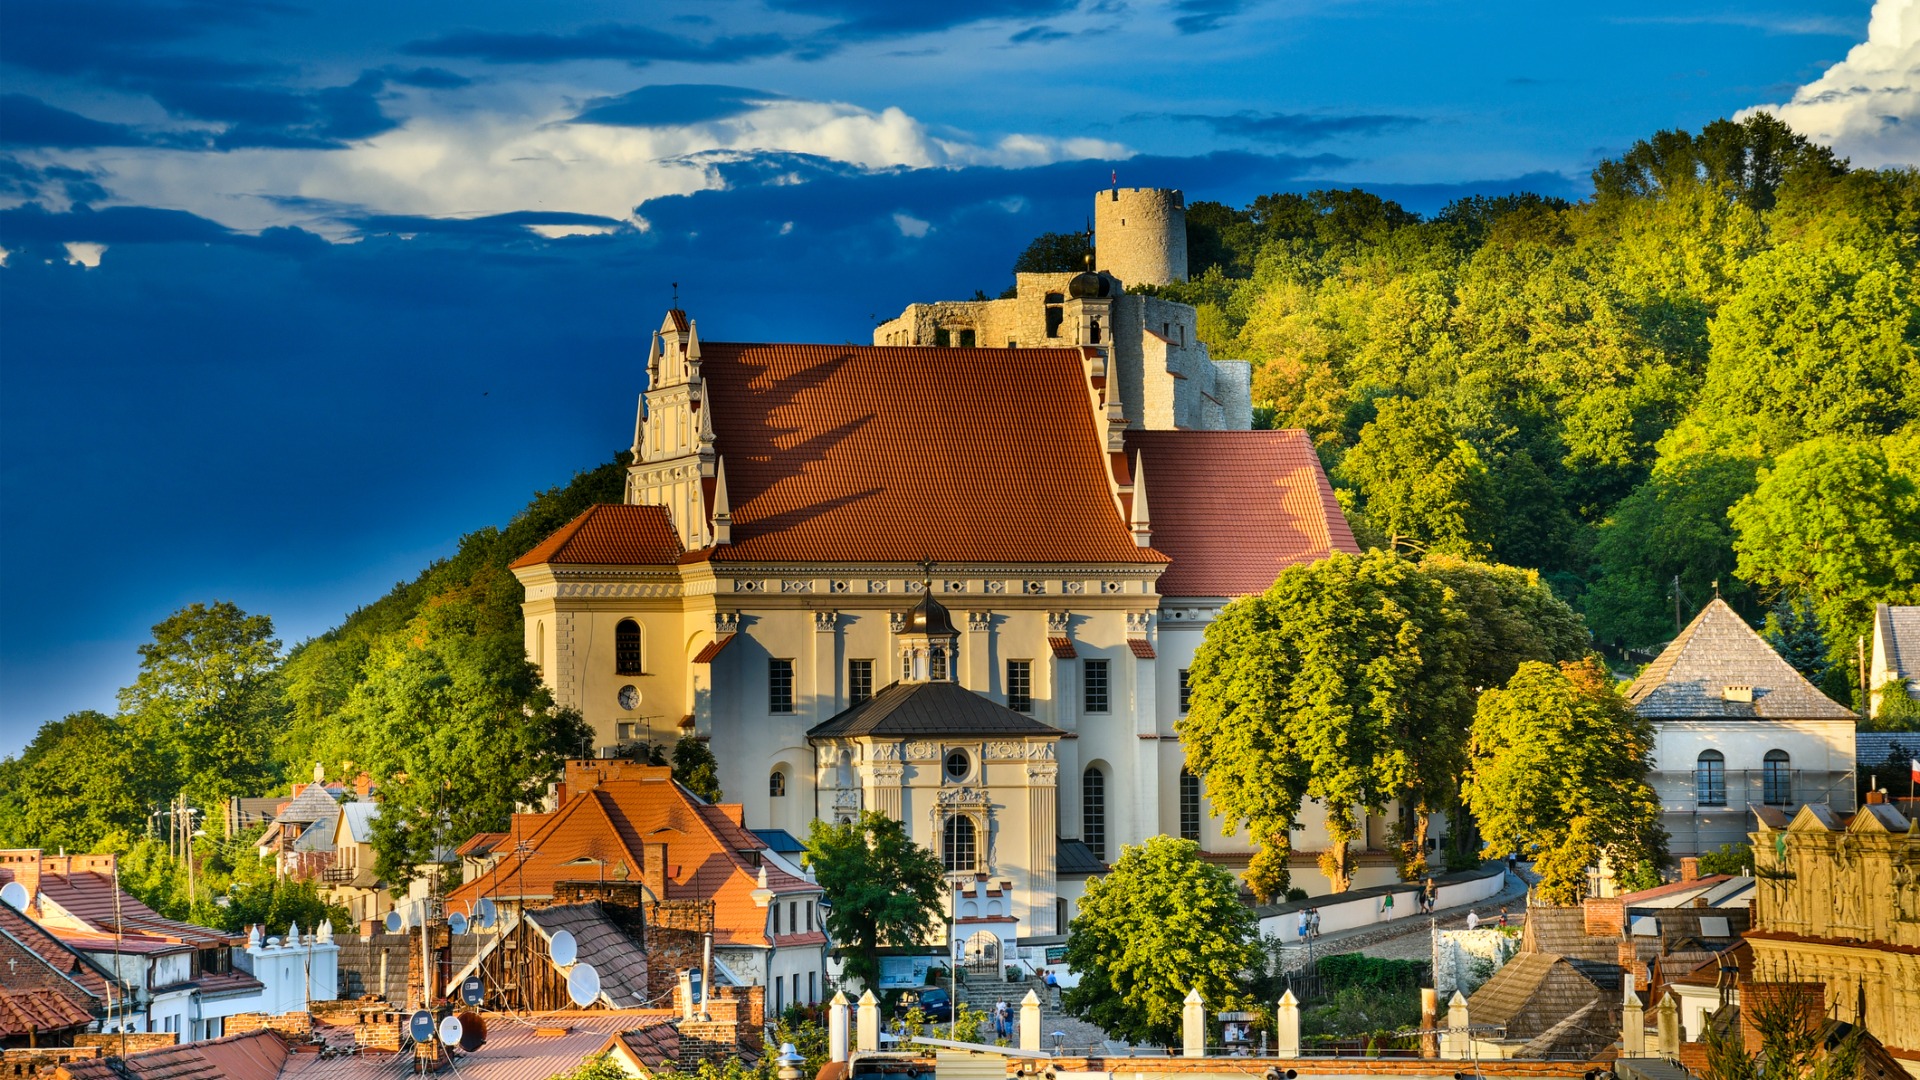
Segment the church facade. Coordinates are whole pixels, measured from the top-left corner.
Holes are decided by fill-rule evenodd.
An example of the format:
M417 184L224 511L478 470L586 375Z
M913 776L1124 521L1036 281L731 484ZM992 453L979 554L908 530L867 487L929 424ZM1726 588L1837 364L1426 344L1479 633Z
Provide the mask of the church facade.
M665 318L649 352L624 503L593 506L513 564L524 587L527 650L560 703L582 711L603 755L692 733L710 741L727 801L743 803L746 827L805 835L809 824L875 809L900 819L966 889L955 908L1004 939L1061 933L1086 880L1131 844L1162 833L1193 838L1218 862L1245 865L1247 838L1227 835L1207 811L1201 779L1188 775L1174 726L1186 708L1186 671L1210 621L1233 598L1261 591L1287 566L1357 549L1314 451L1302 431L1192 430L1131 422L1105 345L982 349L701 342L695 322L677 309ZM1299 883L1315 891L1313 828L1296 840Z

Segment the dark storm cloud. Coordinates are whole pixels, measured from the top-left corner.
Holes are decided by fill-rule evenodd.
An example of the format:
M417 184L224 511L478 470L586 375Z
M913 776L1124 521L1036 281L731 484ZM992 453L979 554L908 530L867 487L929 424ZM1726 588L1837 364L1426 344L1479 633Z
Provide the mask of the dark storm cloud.
M1175 0L1174 10L1180 13L1174 20L1174 25L1182 34L1194 34L1218 29L1229 18L1252 6L1250 0Z
M131 79L173 80L183 78L239 79L258 76L272 69L268 66L209 55L186 55L160 50L191 40L211 30L255 25L271 6L218 3L169 3L150 0L11 0L5 10L6 33L0 36L0 62L45 74L93 76L109 82Z
M409 55L473 59L492 64L549 64L583 60L616 60L638 67L659 61L711 64L736 63L791 52L794 46L786 38L773 34L733 35L702 41L633 24L603 24L561 33L524 33L466 30L408 43L401 50Z
M569 122L626 127L668 127L711 122L745 114L768 102L784 100L785 95L742 87L699 84L661 84L641 87L624 94L590 99Z
M90 203L105 200L110 193L99 183L100 173L60 165L38 166L29 164L9 155L0 155L0 194L22 201L56 200L71 203Z
M1343 135L1373 134L1415 126L1426 122L1420 117L1392 114L1316 114L1243 112L1228 114L1169 113L1161 114L1134 114L1126 119L1161 119L1204 124L1220 135L1276 143L1308 144Z
M978 22L1015 19L1033 20L1073 11L1080 0L961 0L951 3L908 3L897 0L770 0L770 7L800 14L825 16L842 20L822 35L825 40L872 39L939 31Z
M77 148L143 146L157 145L154 136L133 126L100 121L49 105L31 96L15 93L0 95L0 145L18 147Z
M627 229L632 227L619 219L580 213L545 211L517 211L470 218L442 218L414 215L369 215L339 219L354 226L362 235L401 234L405 235L440 234L478 237L523 236L529 226L587 226Z
M1044 43L1068 39L1074 36L1070 33L1058 30L1046 24L1039 24L1010 35L1008 41L1015 44Z

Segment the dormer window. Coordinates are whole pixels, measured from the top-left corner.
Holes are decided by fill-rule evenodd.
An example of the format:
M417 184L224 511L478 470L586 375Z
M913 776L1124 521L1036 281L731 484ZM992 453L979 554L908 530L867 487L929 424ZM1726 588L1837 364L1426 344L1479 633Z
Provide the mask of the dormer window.
M1750 685L1736 685L1724 685L1722 694L1723 700L1730 702L1752 703L1754 699L1754 687Z

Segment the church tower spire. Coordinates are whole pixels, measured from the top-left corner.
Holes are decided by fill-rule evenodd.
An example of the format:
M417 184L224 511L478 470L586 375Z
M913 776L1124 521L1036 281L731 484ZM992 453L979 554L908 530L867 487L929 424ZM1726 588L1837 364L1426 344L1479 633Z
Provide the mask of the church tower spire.
M1133 467L1133 478L1130 521L1130 527L1136 545L1143 548L1151 546L1151 532L1144 467L1142 455L1136 452Z
M707 545L710 522L703 481L712 477L716 455L711 421L700 374L701 351L696 327L685 311L676 307L668 311L650 346L647 368L648 382L636 428L635 457L629 468L627 502L634 505L657 505L666 509L686 549L695 550Z

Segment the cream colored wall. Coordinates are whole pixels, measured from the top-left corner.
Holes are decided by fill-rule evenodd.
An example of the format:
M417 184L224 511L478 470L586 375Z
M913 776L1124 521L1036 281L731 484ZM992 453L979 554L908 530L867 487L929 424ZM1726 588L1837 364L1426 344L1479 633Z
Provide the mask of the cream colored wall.
M1111 273L1130 285L1162 285L1187 279L1187 260L1184 198L1180 191L1171 189L1115 188L1095 194L1095 255L1097 268Z
M1713 850L1723 844L1744 842L1750 823L1749 805L1762 805L1764 757L1776 748L1789 753L1793 784L1788 814L1805 802L1827 803L1844 812L1854 807L1854 723L1849 720L1754 720L1655 720L1655 765L1651 780L1662 803L1672 854L1677 857ZM1695 778L1698 756L1707 749L1718 750L1726 760L1726 807L1702 807L1698 802Z

